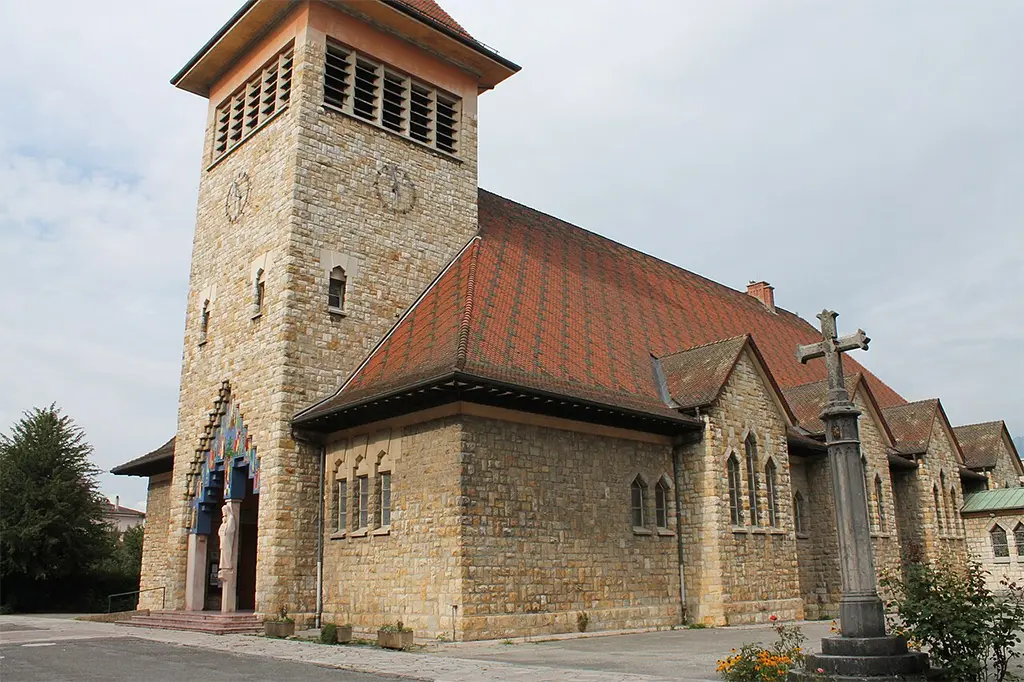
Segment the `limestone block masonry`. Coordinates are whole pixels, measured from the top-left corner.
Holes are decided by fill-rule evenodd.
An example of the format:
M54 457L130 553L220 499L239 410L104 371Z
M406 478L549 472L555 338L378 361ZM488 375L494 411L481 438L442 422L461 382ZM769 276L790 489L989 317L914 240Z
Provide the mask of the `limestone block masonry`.
M252 67L234 68L212 90L204 151L186 316L174 470L170 490L166 562L148 561L144 582L168 585L168 608L184 606L189 508L185 478L223 381L227 381L258 452L260 464L256 608L262 614L284 607L303 621L314 613L318 457L314 449L301 447L292 438L290 421L298 411L333 391L476 230L476 85L470 76L425 53L397 66L414 75L426 68L464 99L457 159L323 107L324 53L328 34L373 56L376 49L390 49L397 55L399 38L378 32L319 3L301 5L249 51ZM214 109L252 75L250 71L290 44L295 48L290 103L220 160L213 160ZM384 163L404 169L417 185L414 209L400 216L388 210L377 197L374 183ZM329 313L321 253L343 253L359 264L358 273L349 280L344 315ZM244 174L250 187L244 209L232 223L225 208L228 189ZM265 296L261 314L253 318L252 264L267 255L264 275ZM200 335L201 311L208 296L210 316L204 344Z
M988 574L986 578L986 587L997 594L1006 592L1006 587L1000 584L1004 580L1024 585L1024 510L1007 510L992 514L972 514L963 518L967 533L968 551L974 560L979 561ZM996 557L991 539L990 532L998 524L1006 534L1008 557Z
M168 538L170 511L171 473L150 476L147 496L146 521L144 529L142 567L141 571L139 609L160 609L164 605L162 592L156 588L163 587L162 577L165 573L168 560Z

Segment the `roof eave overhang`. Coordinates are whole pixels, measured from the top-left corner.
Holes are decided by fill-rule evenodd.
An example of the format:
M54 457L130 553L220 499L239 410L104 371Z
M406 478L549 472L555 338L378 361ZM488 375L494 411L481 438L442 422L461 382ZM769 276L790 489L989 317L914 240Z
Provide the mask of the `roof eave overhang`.
M965 467L959 467L959 476L962 481L986 482L987 484L988 479L985 475L971 470Z
M138 464L131 462L117 466L111 469L110 473L114 475L125 476L133 476L148 477L171 472L173 469L173 455L170 455L159 460L152 460Z
M488 48L397 0L324 0L337 8L353 10L417 42L427 42L432 51L443 54L462 67L475 73L482 89L490 89L520 70L519 66ZM245 54L255 43L300 4L300 0L247 0L242 6L186 64L169 82L176 87L203 97L208 97L212 86L238 58Z
M297 416L293 421L293 427L303 432L326 434L458 401L462 401L599 424L610 425L664 435L676 435L703 430L703 421L683 414L656 414L563 395L457 372L453 372L421 381L383 395L371 397L332 409Z

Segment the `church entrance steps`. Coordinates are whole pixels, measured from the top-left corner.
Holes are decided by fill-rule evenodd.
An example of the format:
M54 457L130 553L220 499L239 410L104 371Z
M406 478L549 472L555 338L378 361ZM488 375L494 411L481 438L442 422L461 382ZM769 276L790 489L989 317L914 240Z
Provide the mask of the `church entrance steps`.
M150 628L201 632L213 634L250 634L263 632L263 621L252 612L237 612L231 613L163 610L153 610L147 615L136 615L129 619L117 621L119 625Z

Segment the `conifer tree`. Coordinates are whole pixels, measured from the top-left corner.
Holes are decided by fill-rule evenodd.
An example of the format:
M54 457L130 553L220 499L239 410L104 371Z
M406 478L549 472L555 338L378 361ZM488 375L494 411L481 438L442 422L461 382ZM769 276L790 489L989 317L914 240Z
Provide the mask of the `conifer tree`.
M12 428L10 434L0 434L0 605L20 610L68 607L88 588L94 568L111 550L110 531L103 521L103 499L98 491L97 470L89 460L92 450L81 427L53 405L45 409L36 408L26 413Z

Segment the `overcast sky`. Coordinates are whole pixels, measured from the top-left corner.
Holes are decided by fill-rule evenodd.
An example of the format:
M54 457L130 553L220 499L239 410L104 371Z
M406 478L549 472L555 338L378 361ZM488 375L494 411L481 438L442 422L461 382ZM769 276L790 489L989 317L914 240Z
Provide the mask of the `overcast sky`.
M810 319L825 306L838 310L841 333L863 327L873 339L869 354L858 357L909 400L939 396L954 424L1005 418L1013 435L1024 435L1024 230L1024 82L1024 2L684 2L677 0L441 0L441 4L476 37L523 66L523 71L482 98L480 109L480 185L741 290L751 278L771 281L779 305ZM0 33L7 55L0 67L0 429L6 431L25 409L55 402L85 428L102 470L157 448L175 427L184 313L206 101L170 87L168 80L240 4L240 0L0 2ZM145 503L145 481L103 475L103 492L139 507Z

